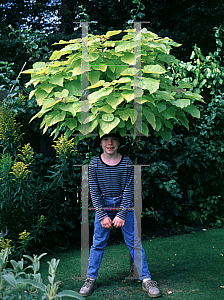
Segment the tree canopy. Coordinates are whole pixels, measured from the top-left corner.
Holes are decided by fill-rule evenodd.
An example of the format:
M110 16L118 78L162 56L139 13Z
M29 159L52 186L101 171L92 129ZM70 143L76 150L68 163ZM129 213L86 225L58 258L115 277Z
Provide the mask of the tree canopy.
M189 128L185 112L189 113L194 117L200 117L200 112L194 105L195 100L203 101L201 95L190 92L191 85L180 80L177 86L173 85L172 77L166 69L166 65L173 65L178 62L170 53L171 47L175 47L179 45L168 38L161 38L146 29L139 31L131 29L124 31L109 31L104 35L89 35L87 39L77 39L67 42L62 40L57 44L66 46L60 50L53 51L49 62L38 62L33 65L33 69L24 72L32 75L28 85L32 84L35 88L30 94L31 99L34 95L37 100L38 105L42 107L41 111L34 117L44 117L41 127L44 127L44 133L50 127L56 124L57 126L52 133L57 137L61 130L65 130L67 139L73 133L82 134L81 139L91 133L103 135L108 133L117 128L122 135L133 134L133 126L136 125L138 131L145 136L149 136L149 128L153 129L157 136L161 135L164 139L169 140L173 126L173 122L180 122L184 127ZM84 62L88 62L87 71L89 84L83 85L85 73ZM114 40L109 39L115 36L121 37ZM133 101L141 107L133 106ZM88 91L88 95L83 95ZM139 70L137 66L139 61ZM78 135L76 141L79 141Z

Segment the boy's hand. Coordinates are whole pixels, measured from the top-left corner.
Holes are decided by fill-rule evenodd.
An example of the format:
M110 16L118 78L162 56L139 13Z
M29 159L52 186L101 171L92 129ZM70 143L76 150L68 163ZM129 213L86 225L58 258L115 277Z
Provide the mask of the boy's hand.
M113 220L112 223L113 224L115 228L123 227L125 223L125 220L122 219L116 216Z
M101 225L103 228L112 229L113 228L112 223L112 219L111 221L110 217L105 217L105 218L101 220Z

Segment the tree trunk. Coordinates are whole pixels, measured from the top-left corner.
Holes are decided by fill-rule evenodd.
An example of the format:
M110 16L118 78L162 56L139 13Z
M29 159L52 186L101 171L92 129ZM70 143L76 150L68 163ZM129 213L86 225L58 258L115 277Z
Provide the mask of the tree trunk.
M62 15L61 24L61 30L65 35L69 35L73 33L74 31L74 26L73 22L75 19L75 14L73 5L72 1L68 0L62 0L61 9L61 17Z

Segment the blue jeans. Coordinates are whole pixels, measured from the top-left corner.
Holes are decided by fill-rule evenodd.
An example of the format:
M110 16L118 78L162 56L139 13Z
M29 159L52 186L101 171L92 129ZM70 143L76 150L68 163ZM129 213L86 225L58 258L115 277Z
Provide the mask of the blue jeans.
M138 235L136 224L136 219L133 210L128 210L126 219L125 224L121 229L124 237L125 242L128 248L133 259L139 275L139 279L142 280L145 278L151 278L146 259L144 250L140 242L140 239ZM98 218L96 212L95 217L94 229L93 244L90 250L89 264L87 272L87 278L96 279L98 276L98 272L104 252L104 249L107 243L110 233L110 229L104 228L101 226L101 222ZM105 202L105 207L120 207L121 197L110 198L106 197L108 198L104 198ZM112 221L117 212L113 210L105 210Z

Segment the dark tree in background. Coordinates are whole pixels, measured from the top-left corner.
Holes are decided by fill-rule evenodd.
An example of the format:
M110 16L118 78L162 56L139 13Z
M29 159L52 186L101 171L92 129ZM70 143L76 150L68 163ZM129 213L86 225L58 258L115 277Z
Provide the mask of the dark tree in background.
M89 27L89 32L101 34L113 29L123 29L127 28L127 21L131 19L130 11L138 7L138 3L133 3L132 0L106 0L102 1L94 0L32 0L2 0L0 6L0 41L1 45L0 54L0 60L14 62L17 66L21 68L26 57L23 46L13 37L8 36L9 30L8 25L11 24L14 29L22 29L32 26L33 30L40 30L46 37L50 45L56 41L62 39L67 40L81 36L81 29L73 30L80 26L74 22L87 21L97 21L97 24L91 24ZM182 47L175 49L174 55L183 60L188 60L193 47L196 43L204 53L215 50L214 27L224 26L224 2L219 0L156 0L139 0L145 8L141 11L146 15L140 19L137 16L136 21L147 21L151 23L141 25L163 37L168 36L177 42L182 44Z
M25 0L2 0L0 6L0 18L2 27L1 28L1 34L5 34L5 31L7 31L7 26L11 24L14 29L19 29L31 26L34 30L36 29L47 32L49 31L54 32L58 30L58 23L57 19L59 15L59 9L61 5L61 0L39 0L35 1Z
M145 19L151 22L150 27L154 32L162 36L168 36L177 42L182 44L181 48L175 50L176 56L181 59L188 60L192 50L192 46L196 44L205 52L214 51L215 48L214 27L224 26L224 2L219 0L212 0L214 1L206 0L160 0L156 1L150 0L144 0L142 1L145 5Z

